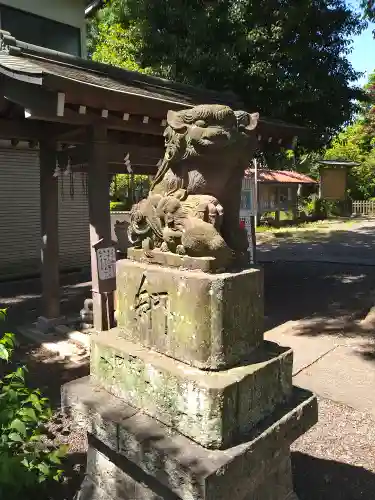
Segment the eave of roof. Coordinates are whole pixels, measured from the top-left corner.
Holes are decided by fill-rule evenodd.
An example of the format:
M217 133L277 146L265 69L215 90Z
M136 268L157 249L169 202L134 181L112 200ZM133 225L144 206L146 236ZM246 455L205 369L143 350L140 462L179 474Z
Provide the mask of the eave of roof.
M317 184L317 181L306 175L295 171L279 170L261 169L257 169L257 176L258 182L263 183L271 183L294 184ZM247 169L245 173L245 177L251 177L255 175L255 169Z
M96 10L100 8L103 2L103 0L86 0L85 15L86 17L94 14Z
M360 163L348 160L319 160L318 163L325 166L350 167L358 166L361 164Z
M161 105L161 116L165 118L166 110L188 107L203 103L212 104L225 104L235 109L243 109L243 104L233 92L219 92L182 84L124 69L100 63L26 43L15 39L11 34L0 30L0 72L12 78L43 86L45 81L52 78L62 87L57 90L64 92L64 82L76 84L90 88L97 88L99 93L94 95L96 100L106 92L153 101L157 106ZM301 137L310 132L306 128L265 117L260 117L257 130L258 138L263 141L277 141L283 139L283 144L290 143L295 135Z
M13 77L21 78L23 74L29 75L30 71L34 76L37 72L41 77L45 74L53 74L61 78L67 78L88 85L100 87L104 89L136 95L184 106L191 106L201 102L225 104L235 108L240 108L242 104L233 92L220 92L208 90L174 82L160 78L93 61L26 43L15 39L8 32L0 31L0 35L2 48L0 64L0 70L5 71L14 69L15 73Z

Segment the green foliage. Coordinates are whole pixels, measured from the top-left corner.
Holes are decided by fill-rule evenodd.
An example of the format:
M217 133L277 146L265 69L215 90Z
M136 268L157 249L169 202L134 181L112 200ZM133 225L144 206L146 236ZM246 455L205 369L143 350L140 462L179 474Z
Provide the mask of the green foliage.
M0 382L0 500L11 500L30 498L32 494L42 495L45 486L52 480L59 482L62 476L61 460L66 454L65 447L56 448L52 449L46 445L46 436L43 426L51 417L51 410L48 400L42 396L40 391L28 388L25 381L26 367L18 367L16 370L4 376ZM6 332L0 340L0 359L8 363L15 347L15 339L13 334ZM5 310L0 310L1 315L4 319Z
M114 202L111 202L111 210L130 210L134 202L135 202L147 196L149 188L149 177L144 175L118 174L113 178L110 187L110 197L117 202L121 203L122 208L112 208Z
M362 105L362 111L353 124L348 126L334 138L330 146L325 153L325 159L334 159L349 160L360 163L359 165L351 168L348 179L349 191L349 195L354 199L367 199L375 194L375 90L375 74L372 74L365 88L367 95L367 99Z
M328 217L335 217L343 215L343 210L342 203L338 201L330 201L319 198L316 194L314 194L300 201L299 208L300 212L302 212L307 216L312 217L316 219L324 219Z
M132 71L138 71L142 73L151 73L151 68L142 69L137 63L134 58L136 52L133 46L132 36L132 28L124 29L121 24L117 23L110 25L104 22L97 25L97 42L96 49L92 56L93 60L104 63L114 65L125 68Z
M127 204L123 202L117 202L111 201L110 204L110 210L113 211L123 211L127 210Z
M244 102L247 109L259 110L261 114L305 125L315 131L322 143L334 134L343 123L349 120L357 106L355 100L362 93L353 87L358 75L346 57L351 49L350 39L367 25L358 14L343 0L224 0L207 2L202 0L108 0L90 25L89 42L94 60L152 73L173 80L213 89L234 91Z
M374 0L360 0L360 5L363 10L365 17L371 21L375 21L375 4ZM375 37L375 31L374 29L373 34Z

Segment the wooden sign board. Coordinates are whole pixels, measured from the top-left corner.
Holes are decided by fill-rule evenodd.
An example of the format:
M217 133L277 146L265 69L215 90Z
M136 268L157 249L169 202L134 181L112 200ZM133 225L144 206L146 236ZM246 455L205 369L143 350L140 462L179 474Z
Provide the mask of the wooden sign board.
M346 199L347 185L347 168L329 168L323 167L320 171L321 198L326 200L337 201L344 200Z
M257 216L257 189L254 176L250 176L252 177L247 177L243 179L242 185L241 196L241 212L249 216Z
M114 242L110 241L106 242L102 239L95 244L93 246L96 252L96 256L98 273L98 279L99 293L110 293L116 290L116 251Z

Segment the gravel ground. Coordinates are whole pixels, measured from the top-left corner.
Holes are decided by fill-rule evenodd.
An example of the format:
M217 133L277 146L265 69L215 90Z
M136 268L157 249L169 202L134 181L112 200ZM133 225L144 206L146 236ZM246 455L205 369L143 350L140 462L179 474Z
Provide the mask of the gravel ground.
M307 433L293 444L293 465L295 488L300 500L373 500L375 496L375 420L365 413L360 412L346 406L323 399L319 399L319 422Z
M295 489L300 500L373 500L375 496L375 421L366 414L327 400L319 399L319 421L316 426L294 443L292 450L292 459ZM66 481L64 485L59 487L53 495L53 500L72 500L83 478L85 466L86 438L85 433L65 419L60 420L57 412L57 423L52 423L50 430L55 433L57 442L66 443L70 445L70 454L66 466Z

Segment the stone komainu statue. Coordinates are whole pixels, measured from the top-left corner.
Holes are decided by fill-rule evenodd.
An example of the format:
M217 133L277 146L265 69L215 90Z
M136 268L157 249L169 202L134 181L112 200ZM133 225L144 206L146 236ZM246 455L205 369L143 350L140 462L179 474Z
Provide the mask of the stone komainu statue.
M180 254L201 257L215 257L228 263L247 254L248 243L246 231L239 226L239 216L242 180L244 172L257 147L257 140L255 132L259 116L242 111L234 111L225 105L201 105L177 112L169 111L167 117L168 124L164 133L166 148L164 158L154 179L148 197L132 207L128 234L130 242L136 247L143 247L146 252L155 248Z

